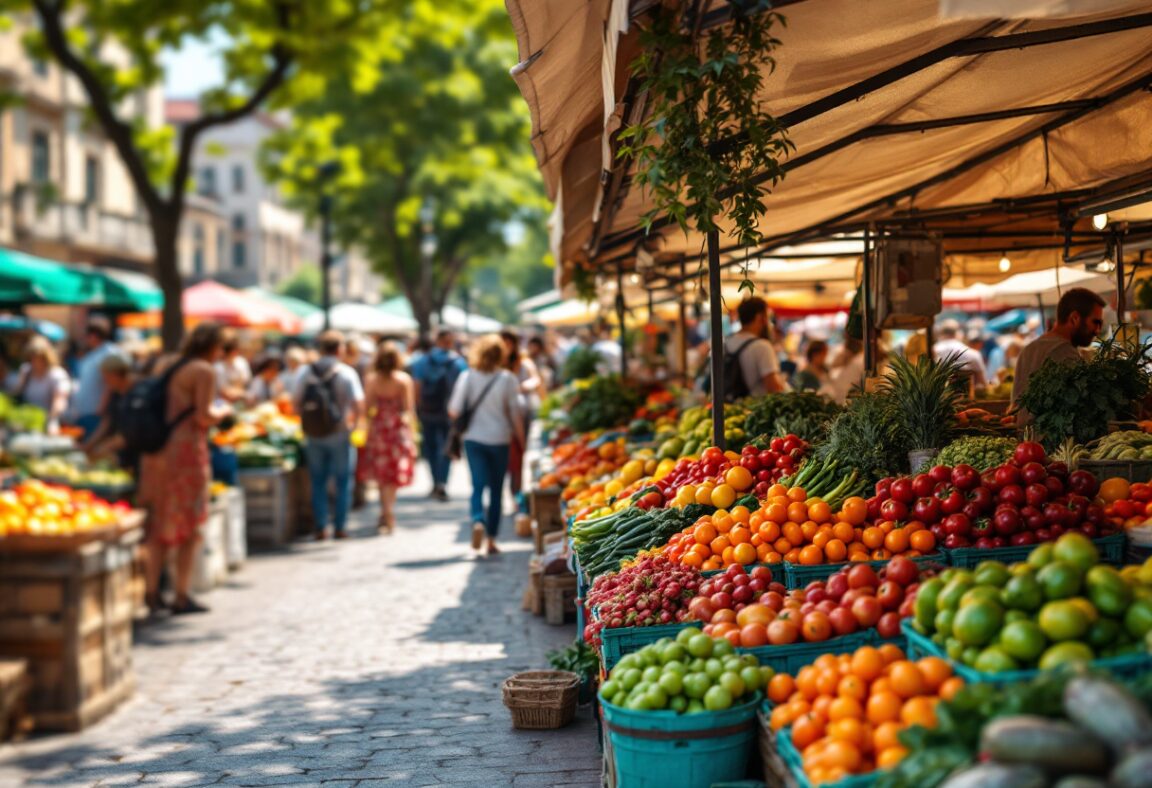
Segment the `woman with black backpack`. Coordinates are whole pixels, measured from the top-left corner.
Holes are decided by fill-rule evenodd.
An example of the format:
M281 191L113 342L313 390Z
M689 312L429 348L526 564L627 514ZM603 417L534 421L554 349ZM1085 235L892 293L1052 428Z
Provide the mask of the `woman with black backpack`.
M163 606L159 593L159 580L170 550L176 550L173 614L199 613L208 610L190 597L189 592L196 554L200 539L199 528L207 518L211 475L207 431L232 412L229 404L217 404L217 378L214 364L222 355L224 336L222 328L215 323L201 323L188 336L179 357L162 366L160 382L164 385L163 424L168 428L163 444L142 456L138 500L149 511L146 598L150 613L158 612Z

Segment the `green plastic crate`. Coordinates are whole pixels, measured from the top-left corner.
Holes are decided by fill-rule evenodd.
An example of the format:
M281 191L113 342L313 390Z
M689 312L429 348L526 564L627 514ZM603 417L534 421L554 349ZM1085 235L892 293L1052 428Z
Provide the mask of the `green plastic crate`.
M1040 675L1042 671L1038 669L1028 669L990 673L978 671L969 666L949 658L945 650L930 639L913 629L911 620L907 619L902 623L902 630L907 640L909 657L918 658L924 656L936 656L948 660L953 667L955 674L963 678L966 683L1006 684L1029 681ZM1091 663L1092 667L1104 669L1120 677L1138 677L1152 670L1152 654L1133 654L1123 656L1097 659Z
M985 549L970 547L942 551L947 555L947 561L950 566L964 568L973 568L980 563L987 560L996 560L1007 564L1026 560L1028 556L1037 545L1024 545ZM1126 548L1126 535L1121 532L1108 536L1092 540L1097 547L1104 562L1113 565L1120 565L1124 563Z
M669 711L632 711L601 701L603 718L609 734L615 767L617 788L667 788L671 786L705 786L739 780L746 776L751 752L757 733L757 711L764 697L758 692L748 702L724 711L685 715Z
M786 561L783 565L785 569L787 588L803 588L813 581L826 579L840 570L853 565L851 562L831 564L805 565L791 563ZM947 565L947 557L943 550L929 555L915 557L911 559L922 568L936 565L941 567ZM887 565L888 559L865 562L878 571Z
M790 727L785 727L778 732L775 738L777 750L799 788L814 788L813 784L809 781L803 769L802 762L802 756L792 743L791 731ZM821 788L868 788L876 782L877 772L873 771L868 773L849 776L835 782L822 784Z

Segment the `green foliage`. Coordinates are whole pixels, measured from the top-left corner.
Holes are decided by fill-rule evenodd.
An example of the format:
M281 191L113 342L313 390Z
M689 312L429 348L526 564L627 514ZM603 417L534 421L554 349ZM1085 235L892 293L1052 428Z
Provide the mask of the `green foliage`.
M914 363L901 356L894 356L881 388L892 397L895 406L901 414L900 429L910 450L943 448L952 439L956 424L955 415L966 388L966 383L958 353L938 360L923 355Z
M791 433L806 439L818 436L826 423L840 412L840 407L826 398L812 392L786 392L770 394L747 402L749 411L744 423L744 432L750 436L781 436ZM796 428L806 433L795 432ZM786 431L780 432L780 427Z
M578 637L572 644L562 650L549 652L547 656L552 667L557 670L569 671L577 674L584 681L590 681L595 678L599 670L599 658L596 652L584 642L583 637Z
M760 241L759 221L766 211L763 198L784 175L780 161L793 147L784 130L757 100L765 78L776 68L772 53L779 44L772 31L785 20L764 0L730 2L732 22L709 30L700 41L693 32L693 19L683 19L680 6L659 8L650 27L641 33L642 50L634 69L651 108L643 121L621 130L619 156L636 160L636 181L650 193L655 207L644 219L650 225L658 213L667 213L685 230L717 230L719 217L726 217L733 237L744 246Z
M863 478L873 481L899 472L906 466L908 447L901 428L901 417L891 394L879 392L859 394L852 399L845 410L829 424L827 440L816 446L815 457L821 461L837 460L859 470Z
M959 464L967 464L982 472L1000 465L1011 459L1018 442L1014 438L989 436L966 436L957 439L943 448L931 462L927 463L929 466L938 464L953 467ZM911 469L915 471L924 469Z
M599 429L606 429L626 425L633 417L636 410L643 401L643 397L636 388L626 384L616 375L594 378L588 386L579 390L569 412L569 424L574 432L588 432Z
M603 358L601 354L591 347L581 345L573 348L568 354L565 359L562 372L564 381L570 381L593 377L597 374L597 369Z
M293 277L283 282L277 290L279 294L296 298L320 307L322 299L322 273L319 267L314 265L302 265Z
M530 117L507 70L517 59L516 43L500 0L459 0L449 3L411 0L391 18L379 40L375 71L338 81L315 93L294 97L293 126L271 141L263 156L266 171L281 182L290 201L314 214L319 202L318 169L329 160L339 162L342 170L326 187L333 200L334 230L341 243L358 245L411 301L414 315L422 324L447 298L464 268L477 261L493 261L507 250L503 230L510 221L543 224L546 203L530 145ZM426 273L420 249L423 231L419 217L421 206L429 199L435 206L435 249L430 272Z
M1027 388L1017 404L1033 416L1035 428L1049 450L1055 449L1067 436L1082 444L1107 433L1109 421L1132 417L1134 406L1145 398L1152 387L1152 378L1147 369L1147 363L1152 353L1152 346L1143 345L1137 350L1130 350L1114 336L1102 343L1090 362L1045 363L1029 379Z

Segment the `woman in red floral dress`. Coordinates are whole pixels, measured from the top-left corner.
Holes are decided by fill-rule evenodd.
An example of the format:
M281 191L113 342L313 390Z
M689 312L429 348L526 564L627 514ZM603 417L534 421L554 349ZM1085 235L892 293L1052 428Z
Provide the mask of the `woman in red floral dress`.
M158 452L142 455L138 500L149 511L146 597L150 611L157 612L162 606L158 590L160 576L170 550L175 550L175 599L171 609L174 614L197 613L207 610L189 596L190 582L200 538L199 528L207 518L211 475L207 431L231 411L230 406L217 404L216 374L213 364L221 356L224 337L221 326L203 322L188 336L180 356L160 365L167 380L167 420L172 426L167 442Z
M411 377L403 371L404 361L401 353L395 344L387 342L381 344L365 383L365 389L370 421L365 448L366 478L373 480L379 485L381 507L379 527L382 532L391 533L394 527L394 506L399 488L409 485L412 481L416 456L412 425L415 421L414 389Z

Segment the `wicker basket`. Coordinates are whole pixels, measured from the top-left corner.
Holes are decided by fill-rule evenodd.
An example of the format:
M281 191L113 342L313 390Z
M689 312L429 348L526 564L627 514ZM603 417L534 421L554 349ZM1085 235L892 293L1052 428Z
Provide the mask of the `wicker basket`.
M511 711L513 727L520 729L557 729L565 726L573 720L577 704L579 685L579 677L575 673L563 671L528 671L515 674L504 681L502 686L503 702Z

